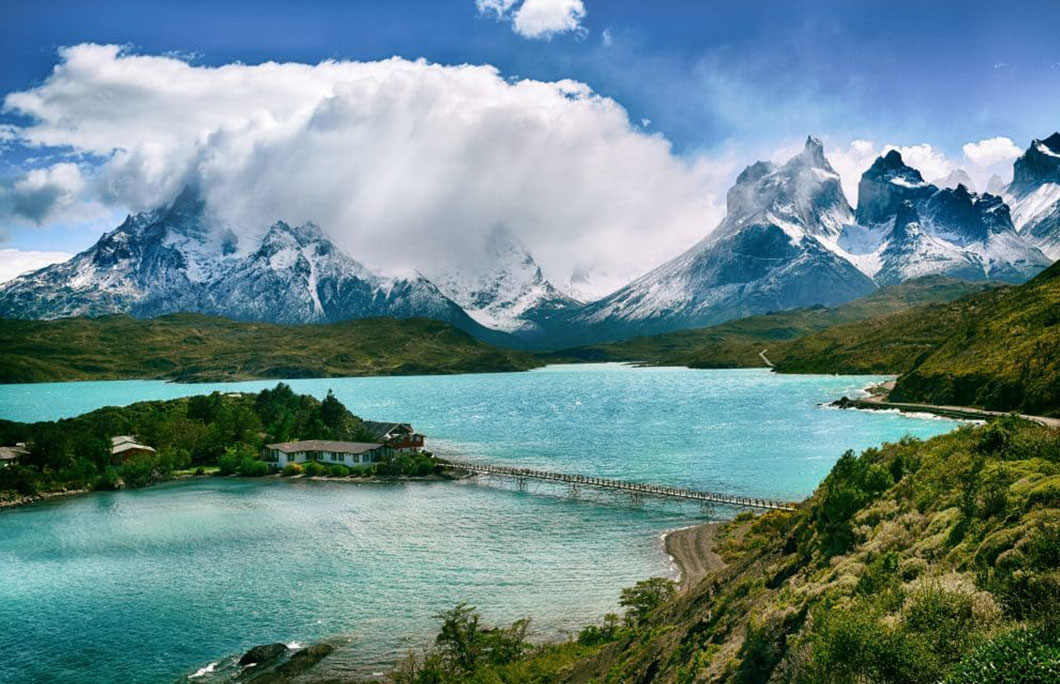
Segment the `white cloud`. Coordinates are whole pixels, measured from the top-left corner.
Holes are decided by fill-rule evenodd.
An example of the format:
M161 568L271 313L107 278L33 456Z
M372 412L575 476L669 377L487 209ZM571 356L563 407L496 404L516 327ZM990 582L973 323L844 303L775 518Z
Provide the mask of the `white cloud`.
M1006 183L1012 178L1012 161L1024 152L1009 138L1001 136L962 145L963 159L953 159L943 151L927 143L911 145L898 145L890 144L879 146L869 140L856 140L845 146L841 145L827 152L828 157L842 178L844 191L852 205L857 203L857 186L861 175L877 157L892 149L898 149L906 164L920 171L923 177L930 182L945 178L953 171L961 168L968 174L976 188L983 192L988 186L991 176L997 175Z
M978 166L987 167L1002 163L1010 163L1020 156L1023 152L1009 137L999 136L963 145L962 150L965 156L969 161Z
M38 269L48 265L68 260L73 255L63 252L35 251L25 251L13 248L0 249L0 283L10 280L23 273Z
M687 248L718 223L731 166L702 159L690 163L673 155L668 141L631 123L624 108L579 82L507 81L493 66L445 66L396 58L375 62L193 66L174 58L126 54L114 46L82 45L62 50L60 63L40 86L7 96L5 108L32 120L17 132L24 144L65 147L105 159L88 184L94 196L131 209L150 209L172 198L186 182L199 182L218 221L245 232L260 231L276 220L319 222L354 257L376 266L425 268L448 260L461 265L480 251L487 233L505 225L534 253L550 277L562 283L579 267L631 277Z
M581 22L586 14L583 0L524 0L520 3L515 0L475 0L479 14L492 15L498 19L511 21L513 30L524 37L534 39L549 39L556 34L570 32L584 32Z
M7 191L10 213L40 225L62 211L74 205L85 187L85 182L80 169L75 163L61 162L48 167L31 170L13 183L12 187Z

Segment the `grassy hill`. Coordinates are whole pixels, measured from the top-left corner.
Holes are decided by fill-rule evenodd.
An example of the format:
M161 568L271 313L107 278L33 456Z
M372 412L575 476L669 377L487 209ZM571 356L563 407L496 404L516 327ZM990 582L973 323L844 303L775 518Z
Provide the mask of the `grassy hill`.
M702 368L758 367L765 365L758 354L765 348L770 348L769 358L773 360L772 350L779 344L845 323L861 321L903 311L927 303L945 302L990 289L990 284L965 282L937 276L930 276L883 289L866 297L837 307L827 308L822 306L765 314L732 321L711 327L636 338L626 341L582 347L540 355L545 359L575 361L630 361L651 365L674 365Z
M367 319L331 324L293 326L240 322L194 314L177 314L143 321L126 316L110 316L93 319L76 318L47 321L0 320L0 383L139 378L197 382L274 378L465 373L527 370L543 363L527 353L492 347L444 323L425 319Z
M706 682L731 684L1044 684L1060 680L1060 527L1060 433L1007 417L982 427L969 427L923 442L911 438L842 457L812 497L796 511L741 516L720 531L720 552L727 566L676 598L663 580L648 581L623 592L624 618L612 616L566 643L519 649L519 622L505 630L484 630L456 613L448 614L435 649L420 662L406 660L390 680L400 684L454 683L675 684Z
M976 406L994 410L1019 410L1031 414L1060 416L1060 265L1055 264L1034 279L1018 287L993 290L962 298L949 304L931 305L853 325L838 326L780 346L771 356L781 372L873 372L902 373L891 395L892 400Z

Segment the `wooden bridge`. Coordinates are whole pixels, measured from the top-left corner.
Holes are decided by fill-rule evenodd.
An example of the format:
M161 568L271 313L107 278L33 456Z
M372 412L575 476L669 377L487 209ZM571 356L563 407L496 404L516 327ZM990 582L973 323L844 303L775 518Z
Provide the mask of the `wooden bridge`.
M515 478L522 485L528 480L550 481L568 485L575 495L582 486L626 492L636 501L643 496L700 502L704 504L721 504L739 507L789 511L797 509L795 503L774 500L650 484L524 468L454 460L448 459L447 463L454 469L466 471L477 474L494 475Z

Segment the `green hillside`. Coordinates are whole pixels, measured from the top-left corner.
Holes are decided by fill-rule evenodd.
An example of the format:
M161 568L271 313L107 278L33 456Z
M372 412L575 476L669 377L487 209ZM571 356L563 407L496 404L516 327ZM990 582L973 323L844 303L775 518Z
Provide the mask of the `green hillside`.
M823 372L834 373L869 372L902 373L891 395L892 400L975 406L1002 411L1017 410L1036 415L1060 416L1060 265L1054 265L1032 280L1018 287L987 291L943 305L931 305L853 325L840 326L779 346L771 355L780 372Z
M196 382L275 378L465 373L526 370L543 364L530 354L489 346L446 324L426 319L368 319L321 325L280 325L240 322L194 314L177 314L143 321L126 316L110 316L93 319L76 318L47 321L0 320L0 383L141 378Z
M655 579L623 592L624 617L613 616L566 642L531 648L522 643L523 622L503 630L484 630L465 607L447 613L436 647L421 660L410 658L390 678L398 684L456 683L675 684L702 682L733 684L1043 684L1060 681L1060 528L1060 433L1007 417L983 427L969 427L923 442L911 438L842 457L813 496L796 511L741 516L720 531L720 552L727 566L676 598L666 581Z
M769 358L773 361L773 350L776 345L838 325L887 315L930 303L951 301L969 294L986 291L992 286L982 283L970 283L937 276L930 276L879 290L871 295L834 308L817 307L770 313L727 322L716 326L637 338L627 341L582 347L542 355L543 358L572 361L630 361L650 365L673 365L703 368L759 367L765 365L758 353L769 348Z

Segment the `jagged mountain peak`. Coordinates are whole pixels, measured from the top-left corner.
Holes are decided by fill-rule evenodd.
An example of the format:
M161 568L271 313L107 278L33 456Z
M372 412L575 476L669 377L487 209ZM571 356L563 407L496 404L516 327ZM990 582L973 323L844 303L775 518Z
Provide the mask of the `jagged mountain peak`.
M976 187L969 174L963 169L957 167L944 176L936 179L932 183L941 188L955 188L960 185L965 186L970 192L976 192Z
M579 307L580 303L557 289L543 274L542 270L525 246L506 228L498 227L488 235L483 247L483 261L480 265L432 273L431 278L443 293L464 308L473 319L488 327L505 331L532 334L564 312Z
M824 168L830 171L833 170L825 155L823 144L820 139L811 135L808 135L802 152L795 158L807 164Z
M755 223L776 225L794 238L810 235L835 237L852 218L851 210L842 190L840 178L827 160L820 139L809 136L802 150L782 165L766 161L758 161L745 168L727 194L727 216L713 237L717 239L738 232L746 226Z
M859 183L858 205L855 213L858 223L868 226L888 221L892 218L900 203L906 200L920 200L930 196L937 188L932 184L925 182L920 172L905 163L900 152L894 148L877 158L863 174Z
M1033 140L1028 148L1014 163L1013 168L1014 174L1010 191L1016 194L1027 194L1046 183L1060 183L1060 133L1054 133L1045 139Z

